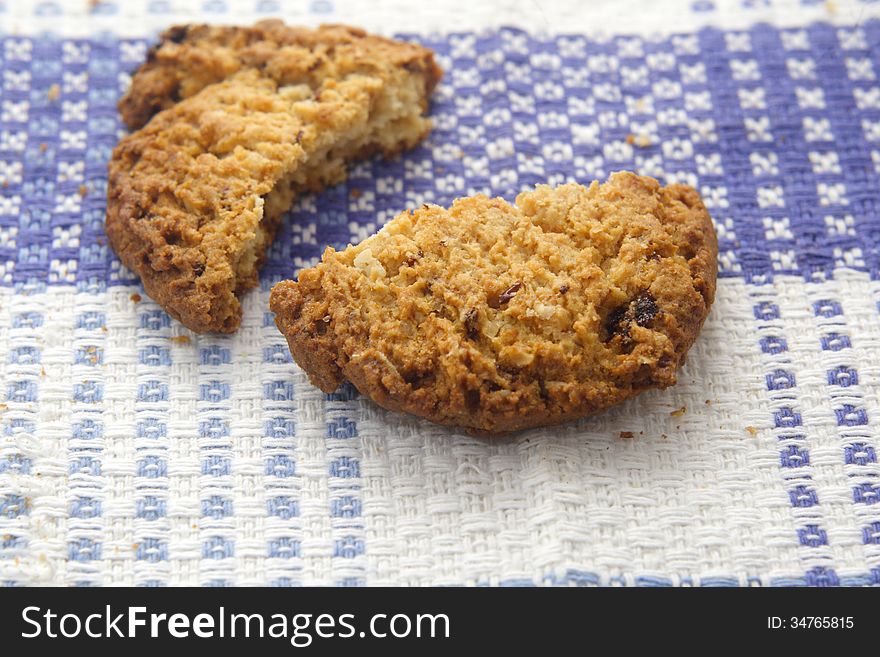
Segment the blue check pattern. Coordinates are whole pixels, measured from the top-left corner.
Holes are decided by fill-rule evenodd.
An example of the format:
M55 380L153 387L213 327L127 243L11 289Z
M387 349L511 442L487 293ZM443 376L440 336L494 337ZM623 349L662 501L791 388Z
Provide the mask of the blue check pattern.
M747 432L767 437L769 459L756 461L772 480L791 527L785 531L794 548L785 575L721 572L714 575L605 571L596 563L570 564L533 577L484 574L476 583L629 584L880 584L880 486L873 340L879 322L877 301L829 295L827 284L839 275L861 275L868 289L880 271L880 20L855 26L782 29L761 25L742 31L708 30L663 38L542 36L512 29L442 36L402 35L434 48L446 73L431 109L437 126L426 143L396 159L356 164L347 183L299 200L270 252L261 280L262 292L318 259L324 247L359 241L404 209L482 192L510 198L538 183L590 182L622 168L698 187L717 224L721 278L748 291L744 314L722 318L749 336L762 405ZM175 584L176 563L194 563L199 584L222 585L251 582L285 585L316 581L346 585L368 584L371 522L358 394L348 386L328 397L296 381L286 346L253 292L245 328L261 346L247 355L223 337L187 338L163 311L148 301L132 306L128 330L137 340L129 355L133 384L123 392L108 386L101 372L120 363L118 353L108 359L107 333L121 328L103 302L111 292L139 284L109 250L103 233L108 159L123 131L115 106L149 43L107 36L85 40L7 36L0 39L0 287L6 289L4 407L0 426L0 574L7 585L41 582L39 568L19 572L10 565L36 547L62 540L67 584L106 584L114 551L130 549L136 584ZM33 478L46 467L28 441L46 431L65 445L58 463L70 484L62 511L69 530L63 538L41 537L30 521L42 510ZM192 540L178 543L166 525L174 514L169 482L183 467L173 451L182 431L199 452L184 466L201 484L187 513L199 527ZM39 300L63 288L77 295L62 356L43 338L57 320ZM40 402L60 394L44 381L46 369L62 367L69 395L62 418L47 426ZM301 565L317 540L302 529L324 518L325 562L343 564L318 574ZM841 565L833 554L835 530L828 504L845 506L845 540L862 556ZM320 471L302 470L298 450L307 436L317 437L326 453ZM135 481L129 495L107 498L108 465ZM108 428L108 409L118 402L133 416L129 434ZM804 307L793 311L775 283L801 280ZM242 467L261 489L259 503L240 497ZM312 435L304 429L303 408L313 402L323 415ZM811 448L811 431L836 436L834 450ZM127 440L134 445L130 462L113 460L112 444ZM250 557L272 565L262 574L246 574ZM259 380L248 382L237 367L262 367ZM191 396L180 401L179 377L193 381ZM830 458L846 477L832 481L824 464ZM243 434L260 444L242 447Z
M538 38L510 29L486 35L454 34L439 40L403 35L435 49L448 72L433 109L438 125L428 144L392 162L375 161L355 167L348 183L301 202L270 255L263 279L268 284L315 260L325 244L340 246L369 234L379 222L422 202L448 204L458 196L480 192L509 197L538 183L599 180L615 169L630 169L699 187L719 226L721 275L762 282L779 273L799 274L810 280L844 266L877 274L880 263L878 211L880 180L880 93L876 79L880 22L872 20L854 29L818 24L805 29L780 30L762 24L744 32L703 31L659 40L619 37L598 41L577 36ZM85 41L5 37L2 42L2 113L0 117L0 284L37 292L52 284L73 284L90 293L137 280L122 269L102 238L107 160L123 131L114 105L130 80L128 74L144 59L147 42L111 38Z

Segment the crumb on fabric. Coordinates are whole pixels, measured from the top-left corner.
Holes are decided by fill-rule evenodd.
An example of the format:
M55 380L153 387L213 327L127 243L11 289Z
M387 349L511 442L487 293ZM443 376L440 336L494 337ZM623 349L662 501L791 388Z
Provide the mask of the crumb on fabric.
M670 415L674 417L679 417L684 415L687 411L686 407L684 406L683 406L671 412L670 411Z
M745 426L745 430L751 437L755 437L759 434L758 429L753 426L747 426L746 428Z
M174 336L169 339L172 343L184 345L190 343L191 341L190 337L186 335L181 335L177 336Z
M634 432L630 431L623 431L619 432L619 434L620 439L625 439L629 440L634 438Z
M130 295L130 300L135 303L139 303L143 300L142 299L141 295L137 293L132 293L134 294Z
M57 100L60 96L61 91L59 85L56 83L50 86L47 92L47 98L49 101L53 101Z
M651 140L645 135L640 135L628 134L626 138L626 142L627 144L636 146L638 148L649 148L652 144Z

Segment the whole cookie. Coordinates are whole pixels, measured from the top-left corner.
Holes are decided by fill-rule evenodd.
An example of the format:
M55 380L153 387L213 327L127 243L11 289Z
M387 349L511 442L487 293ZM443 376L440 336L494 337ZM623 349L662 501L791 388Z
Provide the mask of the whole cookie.
M319 265L300 272L298 281L283 281L272 289L270 306L296 360L316 386L329 393L347 379L381 406L482 433L498 433L563 422L594 414L643 391L671 386L713 303L716 278L717 241L710 216L695 189L680 184L661 187L656 180L621 171L603 184L544 186L518 196L515 205L483 196L457 200L448 210L432 205L399 215L374 236L339 253L328 247Z

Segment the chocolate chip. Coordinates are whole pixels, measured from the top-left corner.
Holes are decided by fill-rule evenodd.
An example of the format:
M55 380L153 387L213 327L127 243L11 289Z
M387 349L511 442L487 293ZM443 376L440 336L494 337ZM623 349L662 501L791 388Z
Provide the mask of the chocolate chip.
M564 284L560 286L559 291L558 289L559 293L560 294L564 295L565 294L569 291L570 287L568 284Z
M463 321L467 337L472 340L477 340L480 334L478 328L478 314L476 310L472 308L467 311L464 317L464 321Z
M491 308L496 309L510 301L523 286L522 281L517 281L512 285L501 293L493 292L487 296L487 303Z
M515 295L523 286L523 284L521 281L517 281L506 290L499 295L499 303L504 304L510 301Z
M299 130L296 136L296 144L300 144L304 135L304 131L302 129L300 130Z
M637 297L631 305L636 323L640 326L645 327L651 322L658 313L658 309L654 299L648 292L643 292Z
M205 267L204 263L196 262L198 263L193 264L192 269L195 277L199 277L205 272Z
M615 308L607 317L605 327L607 334L606 342L620 335L624 346L631 346L630 329L634 321L638 326L647 327L659 312L655 299L647 292L643 291L630 301Z
M180 43L185 40L188 32L188 26L174 26L166 32L167 39L175 43Z
M629 308L629 303L619 306L610 312L606 320L606 329L609 335L609 339L615 335L618 335L628 331L628 326L625 319Z

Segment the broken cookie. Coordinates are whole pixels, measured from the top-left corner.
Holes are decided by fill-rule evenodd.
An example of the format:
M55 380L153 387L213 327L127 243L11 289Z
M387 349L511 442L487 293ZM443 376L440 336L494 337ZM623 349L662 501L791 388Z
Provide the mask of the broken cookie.
M382 406L481 433L499 433L563 422L596 413L645 390L675 384L677 372L709 312L715 294L717 242L712 220L695 189L682 185L661 186L654 179L624 172L613 174L605 184L542 186L518 196L515 205L483 196L457 200L449 210L434 205L401 214L363 243L338 252L329 247L316 267L301 271L297 281L283 281L273 288L270 304L293 356L316 386L331 393L346 379Z
M428 97L442 75L430 51L419 46L369 35L360 30L336 25L310 30L288 27L277 21L267 21L250 28L186 26L169 29L135 77L119 108L126 123L136 131L120 141L110 161L106 229L111 245L125 265L139 275L148 294L188 328L198 332L235 332L241 321L240 293L258 284L258 271L283 215L299 192L316 191L345 179L347 162L379 153L389 157L422 141L432 127L427 113Z

